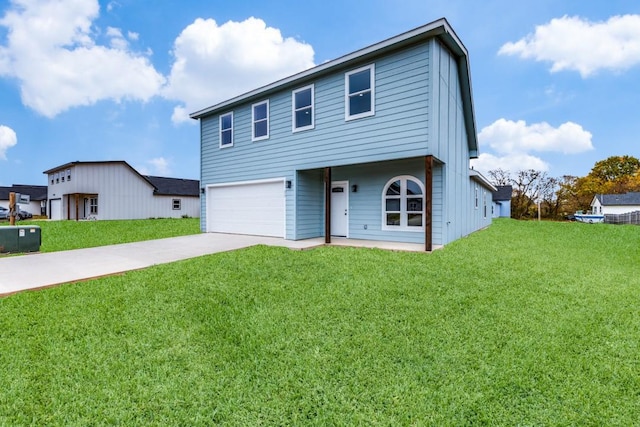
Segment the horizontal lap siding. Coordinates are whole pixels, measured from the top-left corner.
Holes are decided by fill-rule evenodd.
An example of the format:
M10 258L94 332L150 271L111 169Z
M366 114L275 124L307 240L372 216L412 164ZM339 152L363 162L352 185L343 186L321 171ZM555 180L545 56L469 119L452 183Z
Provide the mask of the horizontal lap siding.
M361 165L357 165L333 168L332 175L332 181L349 181L349 237L354 239L377 240L383 240L414 243L424 243L425 230L413 231L392 231L382 230L383 215L382 208L382 200L384 187L390 179L402 175L410 175L420 180L425 185L425 164L424 157ZM350 187L357 184L357 192L353 192Z
M296 200L297 211L296 218L296 222L295 239L303 239L324 236L324 187L323 174L322 170L314 170L312 171L302 171L298 172L296 181L297 185Z
M219 148L218 115L201 118L201 185L282 177L299 185L294 172L300 170L422 156L427 154L429 95L429 58L428 45L419 45L360 65L375 64L375 116L345 122L344 73L359 67L359 65L313 81L315 89L315 129L292 133L292 91L311 83L306 83L266 97L270 104L269 125L270 139L251 142L251 105L258 100L222 112L234 111L234 147ZM318 206L325 200L308 199L310 192L305 188L295 188L287 192L287 238L317 235ZM305 203L311 203L308 209L294 213ZM201 229L206 230L205 215L201 215ZM206 199L202 197L202 210L206 209Z

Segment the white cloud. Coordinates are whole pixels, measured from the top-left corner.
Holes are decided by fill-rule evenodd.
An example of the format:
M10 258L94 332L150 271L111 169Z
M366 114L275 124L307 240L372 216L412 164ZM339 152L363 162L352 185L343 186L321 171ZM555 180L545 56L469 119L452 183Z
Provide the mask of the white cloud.
M490 125L483 128L478 135L479 145L490 149L494 153L483 153L471 163L474 168L484 173L497 168L514 172L529 169L544 171L549 171L549 164L541 158L531 153L560 153L568 155L579 153L593 149L591 133L585 130L578 124L571 122L567 122L557 127L553 127L546 122L536 123L529 125L523 120L515 121L500 118Z
M183 104L176 107L172 119L176 122L188 120L188 113L198 110L313 66L313 48L309 45L291 38L283 38L279 29L266 26L264 21L253 17L241 22L230 21L220 26L212 19L197 19L183 30L174 43L173 54L175 59L169 78L169 83L162 92L166 98L180 101Z
M499 156L487 153L481 153L477 159L471 159L471 166L475 169L486 175L490 170L501 169L508 171L515 172L523 170L533 169L539 171L549 171L549 164L538 157L524 153L515 153Z
M497 53L505 55L517 55L522 58L553 63L550 71L574 70L579 72L582 77L587 77L601 69L624 71L640 63L640 15L613 16L605 22L593 22L577 17L567 17L557 18L544 25L537 26L535 32L517 41L504 44Z
M520 153L532 151L545 152L560 152L566 154L579 153L593 149L592 140L592 134L574 122L567 122L555 128L545 122L528 125L522 119L516 122L502 118L482 129L478 136L480 144L490 147L498 153L507 154Z
M17 144L17 136L14 130L9 127L0 124L0 159L6 160L6 151Z
M111 39L111 47L96 45L91 23L99 16L99 5L97 0L73 0L63 1L41 0L14 0L12 6L0 22L8 31L6 46L0 46L0 75L16 78L20 83L22 101L27 106L47 117L52 117L72 107L91 105L99 101L108 99L118 102L127 99L146 101L158 93L165 80L155 69L146 56L130 51L120 29L108 27L107 34Z
M147 161L147 163L151 165L152 169L154 175L158 175L162 176L170 174L170 170L169 163L166 159L162 157L157 157L159 158L154 158Z

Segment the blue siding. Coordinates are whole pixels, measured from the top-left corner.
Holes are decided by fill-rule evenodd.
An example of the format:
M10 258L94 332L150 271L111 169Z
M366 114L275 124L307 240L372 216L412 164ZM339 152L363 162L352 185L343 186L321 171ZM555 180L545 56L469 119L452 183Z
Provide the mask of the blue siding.
M443 245L491 223L473 209L474 187L477 183L469 178L469 152L463 103L457 60L438 41L434 40L409 47L300 84L259 99L252 99L232 110L234 114L234 147L219 148L218 115L204 116L201 120L201 185L255 180L279 177L292 181L292 188L286 192L286 239L301 239L324 236L324 196L323 167L332 167L332 179L358 185L358 191L349 193L349 238L424 243L424 232L382 230L382 193L384 185L394 176L411 175L425 183L424 156L432 154L436 159L433 172L432 204L433 244ZM375 63L375 115L345 122L344 72ZM292 133L292 91L310 84L315 88L314 129ZM251 142L251 104L267 99L270 104L270 139ZM206 199L202 196L201 228L206 230Z
M293 239L297 240L323 236L324 234L324 193L323 170L312 170L310 171L299 171L297 175L296 186L296 202L297 210L296 221L297 225L294 234Z
M425 230L407 231L394 231L382 230L383 219L382 202L384 185L392 178L402 175L410 175L420 180L424 186L425 178L425 162L423 157L402 160L341 167L337 167L332 170L332 181L349 181L350 187L354 184L358 186L357 192L349 192L349 237L354 239L381 240L415 243L424 243Z

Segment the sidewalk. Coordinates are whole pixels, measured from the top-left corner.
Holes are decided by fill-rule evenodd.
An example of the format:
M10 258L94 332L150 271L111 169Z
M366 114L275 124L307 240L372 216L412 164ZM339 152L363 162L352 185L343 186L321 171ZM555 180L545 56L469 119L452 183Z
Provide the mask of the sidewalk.
M279 238L218 233L202 233L186 236L57 252L27 254L16 256L0 256L0 297L23 290L34 289L69 283L146 268L154 265L173 262L215 253L239 249L260 244L298 249L307 249L324 245L324 237L295 241ZM331 245L374 248L404 251L424 251L424 245L417 244L359 240L332 237Z
M194 235L66 251L29 254L14 256L0 257L0 296L28 289L34 289L68 283L140 269L160 264L221 252L239 249L260 244L285 247L293 249L304 249L323 245L323 239L312 239L301 241L290 241L279 238L211 233L203 233Z

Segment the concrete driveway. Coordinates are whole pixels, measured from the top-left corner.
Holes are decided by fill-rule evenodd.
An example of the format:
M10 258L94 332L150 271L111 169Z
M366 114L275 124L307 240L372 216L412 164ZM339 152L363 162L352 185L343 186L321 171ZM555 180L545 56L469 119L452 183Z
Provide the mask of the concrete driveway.
M248 247L261 244L299 249L315 247L323 245L323 239L312 239L301 241L290 241L279 238L211 233L193 235L67 251L0 257L0 296L26 290L85 280L98 277L116 274L123 272L205 255Z

